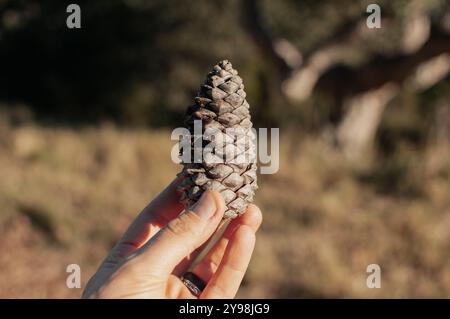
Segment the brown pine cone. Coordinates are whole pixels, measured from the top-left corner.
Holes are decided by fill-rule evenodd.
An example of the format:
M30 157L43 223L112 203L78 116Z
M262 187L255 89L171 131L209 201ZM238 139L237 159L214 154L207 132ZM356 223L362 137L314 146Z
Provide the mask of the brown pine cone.
M185 177L179 187L183 193L180 200L187 209L197 201L205 190L209 189L219 191L224 199L227 206L224 218L234 218L245 212L247 205L253 201L254 192L257 188L256 161L254 136L248 103L245 99L246 95L243 83L237 72L228 61L224 60L215 65L198 92L194 105L188 108L185 123L191 134L184 142L191 146L191 162L182 160L184 169L178 174ZM194 136L194 121L202 124L202 136ZM205 147L212 152L204 154L201 159L195 155L195 151L202 151ZM199 162L194 162L194 158L199 158Z

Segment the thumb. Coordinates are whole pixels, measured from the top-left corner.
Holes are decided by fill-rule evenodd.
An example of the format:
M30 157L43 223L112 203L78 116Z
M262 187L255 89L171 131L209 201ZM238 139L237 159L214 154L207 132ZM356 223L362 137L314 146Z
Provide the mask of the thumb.
M148 242L141 249L134 261L135 266L142 265L142 267L153 274L164 275L169 275L178 264L188 255L207 241L217 228L224 214L225 206L222 196L217 192L208 190L204 192L201 197L195 205L172 220L163 228Z

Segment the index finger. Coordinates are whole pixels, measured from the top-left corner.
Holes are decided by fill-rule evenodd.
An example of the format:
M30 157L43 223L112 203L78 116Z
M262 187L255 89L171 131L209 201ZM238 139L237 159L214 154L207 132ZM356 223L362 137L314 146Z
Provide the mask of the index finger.
M255 234L251 227L242 224L235 232L232 236L224 254L221 264L205 288L205 289L199 298L217 299L218 298L233 298L237 292L248 267L255 243Z

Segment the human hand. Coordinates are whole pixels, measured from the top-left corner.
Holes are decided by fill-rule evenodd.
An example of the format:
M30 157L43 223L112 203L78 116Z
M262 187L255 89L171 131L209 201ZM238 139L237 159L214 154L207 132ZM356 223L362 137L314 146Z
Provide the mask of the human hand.
M183 212L183 206L178 202L179 196L176 189L181 179L176 179L141 212L106 258L88 283L82 296L84 298L197 298L184 284L180 278L187 270L204 245L215 231L223 217L225 205L220 194L213 191L206 191L191 210ZM246 213L231 221L220 239L202 260L190 271L207 284L198 298L233 298L236 294L248 266L255 243L255 233L261 224L262 216L258 207L250 204Z

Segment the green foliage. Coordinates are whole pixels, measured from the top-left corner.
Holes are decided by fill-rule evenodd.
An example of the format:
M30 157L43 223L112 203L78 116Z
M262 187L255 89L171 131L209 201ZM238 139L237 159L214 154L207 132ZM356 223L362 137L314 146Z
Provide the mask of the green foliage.
M0 8L0 16L4 16L0 45L0 68L2 72L0 79L0 100L27 103L42 118L68 122L113 120L119 123L165 125L175 115L179 116L190 101L207 68L221 58L228 57L240 64L246 52L235 26L239 24L234 1L223 3L204 1L189 2L185 1L78 1L82 11L82 28L71 30L66 27L66 1L7 1Z
M181 122L185 108L190 104L207 70L216 62L225 58L230 59L244 78L256 126L300 126L306 130L320 131L331 124L335 125L342 115L341 101L326 92L316 92L306 101L299 105L290 105L280 93L280 84L274 67L261 53L242 25L241 1L176 0L168 1L159 0L149 1L138 0L78 1L82 11L82 28L70 30L66 26L66 7L70 1L5 0L0 3L0 101L13 108L18 104L30 106L37 119L55 124L94 123L109 121L131 126L175 126ZM336 32L351 22L364 18L369 1L301 1L291 0L273 1L257 1L262 17L262 23L271 37L288 39L302 53L307 53L329 39ZM384 17L395 17L393 24L372 33L361 43L351 44L344 60L336 69L357 66L367 60L370 54L398 54L401 25L409 18L406 11L408 0L379 1ZM434 20L440 18L445 4L440 1L428 1L424 8ZM430 109L433 100L421 99L419 108L412 110L420 118L421 110ZM430 122L425 122L411 129L424 138ZM389 137L395 126L388 124L389 129L380 132L381 140L385 131ZM346 78L344 72L332 81L339 82Z

